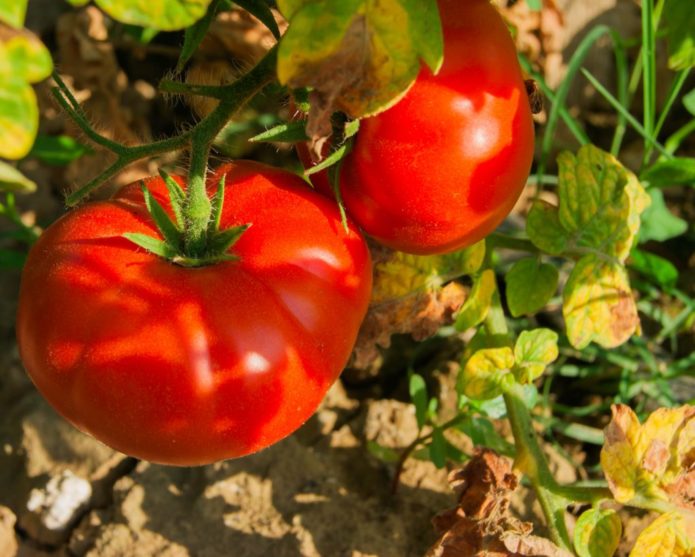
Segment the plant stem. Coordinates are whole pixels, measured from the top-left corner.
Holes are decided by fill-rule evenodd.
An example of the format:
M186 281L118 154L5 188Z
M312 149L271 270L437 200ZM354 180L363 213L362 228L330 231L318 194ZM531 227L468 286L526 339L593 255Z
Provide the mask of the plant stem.
M567 500L556 492L558 485L551 473L546 459L532 425L531 415L524 401L524 394L520 385L514 383L504 394L504 399L507 410L507 416L511 426L516 450L515 467L527 476L534 488L543 511L551 537L557 545L569 551L572 548L564 517ZM485 322L486 329L489 334L500 335L508 335L508 328L500 301L499 295L496 291L492 299L492 304Z

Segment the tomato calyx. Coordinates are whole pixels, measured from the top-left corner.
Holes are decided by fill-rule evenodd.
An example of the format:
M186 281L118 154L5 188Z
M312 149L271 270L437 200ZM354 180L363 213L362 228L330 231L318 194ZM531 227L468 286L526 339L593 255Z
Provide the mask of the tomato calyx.
M237 260L238 257L228 251L251 225L249 224L220 229L220 225L225 189L225 175L220 179L217 189L211 201L211 215L208 223L204 241L196 251L190 247L193 243L186 241L187 230L185 214L186 192L166 171L160 170L160 174L167 188L173 219L165 209L155 198L144 182L140 182L147 210L161 236L161 239L143 233L123 233L125 238L140 247L175 264L186 267L200 267L217 263Z

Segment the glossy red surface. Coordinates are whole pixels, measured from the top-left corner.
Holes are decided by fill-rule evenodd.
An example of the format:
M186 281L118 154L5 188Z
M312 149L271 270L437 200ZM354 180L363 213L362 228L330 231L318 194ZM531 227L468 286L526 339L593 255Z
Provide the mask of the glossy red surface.
M74 210L48 228L31 251L22 278L17 327L21 355L28 373L47 400L76 426L123 453L156 462L180 465L195 465L248 454L268 446L293 432L312 414L345 365L367 307L371 285L371 263L366 245L353 226L346 234L334 203L314 193L296 176L255 163L241 162L223 167L212 180L216 184L222 172L226 174L226 197L221 226L253 223L231 250L241 259L195 269L180 267L150 254L121 237L124 232L139 232L157 237L137 183L123 189L110 201L90 203ZM162 203L167 203L163 180L153 177L146 185Z

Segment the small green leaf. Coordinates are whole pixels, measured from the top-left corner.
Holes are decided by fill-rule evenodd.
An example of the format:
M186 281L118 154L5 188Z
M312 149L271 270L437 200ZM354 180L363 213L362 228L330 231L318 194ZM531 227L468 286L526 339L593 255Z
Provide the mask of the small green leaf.
M276 126L249 139L250 142L281 142L294 143L302 141L306 141L309 139L305 131L306 122L302 121L295 121L297 122L284 123Z
M517 317L527 314L533 314L543 308L557 290L559 274L555 266L541 262L535 257L520 259L512 266L506 275L506 293L508 305L512 316Z
M527 331L522 331L518 338L514 348L515 366L513 371L518 382L523 384L530 383L542 375L546 367L558 358L558 334L549 329L540 328Z
M348 139L356 135L359 130L360 126L360 120L357 119L353 120L349 120L345 122L343 134L344 138Z
M280 40L280 31L272 12L265 0L235 0L235 3L250 13L263 23L272 33L276 39Z
M152 27L164 31L172 31L189 27L204 16L211 0L94 0L97 5L113 18L121 22L146 27Z
M475 280L473 286L469 295L456 317L455 326L457 330L462 331L472 328L483 322L486 318L492 302L492 297L496 289L496 283L494 271L491 269L485 269Z
M169 244L174 252L178 251L182 238L181 230L171 219L165 210L153 196L142 181L141 186L147 209L167 244Z
M442 275L453 278L465 275L471 275L478 272L481 268L485 258L486 250L486 242L483 240L464 249L442 255L442 263L440 266L440 271Z
M65 135L51 136L39 134L31 150L27 156L29 158L36 158L49 165L58 166L64 166L78 159L90 151L87 147L83 145L70 136Z
M514 355L511 349L507 347L478 350L466 363L459 377L458 390L471 399L482 400L492 399L502 394L508 385L514 381L511 370L514 365Z
M16 192L29 193L35 191L37 187L35 183L27 178L18 170L13 166L2 161L0 161L0 192L6 193L9 192Z
M688 111L691 115L695 116L695 89L693 89L683 97L682 101L684 106Z
M176 74L180 74L188 62L193 56L206 35L212 22L215 18L221 7L225 4L224 0L212 0L204 16L192 25L186 28L184 36L184 40L175 71Z
M124 237L138 246L155 255L168 259L173 259L176 255L176 253L170 245L159 239L140 233L126 233L122 235Z
M574 532L574 545L579 557L611 557L617 549L622 535L622 525L619 517L615 511L611 509L592 508L584 512L577 521Z
M4 0L0 2L0 20L14 28L19 29L23 27L27 9L28 0Z
M537 200L533 204L529 212L526 225L527 233L530 239L535 246L547 253L553 255L560 255L566 250L569 239L569 235L559 222L558 208L543 200Z
M526 0L526 2L529 8L534 11L540 11L542 8L542 0Z
M581 349L593 341L606 348L613 348L627 341L635 332L639 324L636 305L634 301L625 269L621 265L601 259L592 254L582 257L571 272L563 292L563 315L566 323L568 339L574 348Z
M693 14L692 0L667 0L664 5L662 15L667 38L669 54L669 67L674 70L679 70L695 66L695 18Z
M415 407L416 417L419 429L421 428L426 424L428 407L428 395L426 385L423 377L415 373L411 373L409 381L409 391L410 397Z
M647 169L641 176L642 180L649 182L651 187L664 187L684 185L695 187L695 158L689 157L679 157L671 159L657 162Z
M160 168L159 173L164 181L168 191L170 202L175 218L178 229L183 231L185 224L185 220L183 214L183 208L185 201L185 193L179 183L170 176L167 172Z
M430 458L437 468L442 469L446 464L446 458L447 452L446 441L442 431L440 428L434 428L432 435L432 439L430 445Z
M492 422L486 418L478 417L468 417L457 428L468 436L475 447L485 447L490 448L501 454L508 456L514 456L514 445L503 438L496 430Z
M662 242L681 235L687 231L688 227L688 223L672 214L665 203L662 191L658 189L652 188L648 190L651 200L651 204L641 217L641 226L639 234L639 241L642 243L652 240Z
M383 462L390 463L397 463L400 459L400 454L395 450L389 447L386 447L372 440L367 440L367 450L375 457Z
M655 254L637 249L633 249L630 260L630 267L635 270L657 282L660 286L674 287L677 281L679 276L677 268L669 261Z

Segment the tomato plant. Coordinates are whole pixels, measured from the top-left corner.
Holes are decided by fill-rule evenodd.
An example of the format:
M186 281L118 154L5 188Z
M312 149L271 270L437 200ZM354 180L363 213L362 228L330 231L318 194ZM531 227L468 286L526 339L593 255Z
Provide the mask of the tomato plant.
M367 234L391 248L412 253L438 253L452 251L472 244L489 234L510 212L526 182L532 161L534 134L530 108L514 45L506 25L487 0L439 0L444 35L444 63L437 76L424 67L415 83L402 100L381 114L362 121L351 153L343 162L340 174L340 189L346 210ZM326 178L320 175L316 181L320 190L326 190Z
M346 231L332 202L311 191L300 179L286 172L250 162L239 162L222 167L208 185L209 189L225 175L227 194L220 221L223 227L253 223L232 248L237 259L194 268L179 266L146 251L123 237L124 232L158 235L138 184L127 185L110 200L86 204L63 217L46 230L29 255L22 277L17 326L20 351L29 375L50 403L73 424L120 451L152 461L181 465L195 465L254 452L292 433L312 414L346 362L367 306L371 281L370 256L363 239L353 227ZM164 207L169 202L162 178L150 178L145 185Z

